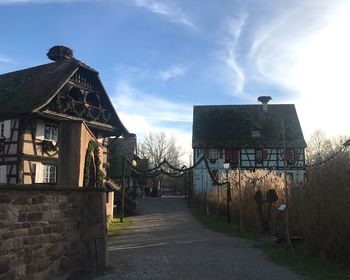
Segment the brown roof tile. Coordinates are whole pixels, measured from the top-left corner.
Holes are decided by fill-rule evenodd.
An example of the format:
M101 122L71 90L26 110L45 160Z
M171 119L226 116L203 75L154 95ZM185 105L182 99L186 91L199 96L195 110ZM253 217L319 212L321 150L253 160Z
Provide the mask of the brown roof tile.
M79 61L75 59L66 59L62 61L46 64L30 68L4 74L0 75L0 117L4 117L30 113L42 105L58 91L61 87L75 72L79 66Z
M268 112L263 111L262 105L230 105L194 106L193 121L192 148L196 148L215 147L219 148L268 147L283 147L283 119L285 123L285 133L286 147L306 147L306 145L296 111L295 106L291 104L273 104L268 106ZM261 135L260 137L252 137L252 131L259 128Z

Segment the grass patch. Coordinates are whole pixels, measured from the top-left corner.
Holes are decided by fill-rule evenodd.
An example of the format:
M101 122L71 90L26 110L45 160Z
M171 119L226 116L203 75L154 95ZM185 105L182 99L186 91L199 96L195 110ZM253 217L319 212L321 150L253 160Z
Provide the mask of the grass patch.
M192 207L194 208L191 208L193 214L196 218L203 226L212 230L218 232L229 235L251 240L257 240L262 236L258 234L246 232L242 233L239 231L239 227L237 224L233 223L228 224L227 221L227 217L225 216L209 216L203 213L201 209Z
M112 219L110 223L109 223L107 227L108 237L111 237L120 235L122 231L130 227L132 224L133 223L131 218L128 217L123 219L123 223L121 223L119 218Z
M286 246L275 244L259 243L256 247L260 249L274 262L279 264L286 265L293 271L300 274L307 276L312 279L319 280L350 280L350 272L340 270L340 268L332 264L315 257L308 256L301 252L288 252Z
M284 245L263 241L260 239L264 236L253 233L240 233L238 225L234 224L227 224L227 218L222 216L217 216L215 217L204 214L201 209L192 207L192 212L196 219L205 227L217 232L255 241L256 242L255 247L260 249L274 262L288 267L293 271L297 273L308 277L315 280L350 280L350 273L347 271L343 271L338 267L325 261L323 261L318 258L308 256L301 252L294 252L294 253L287 251L286 246Z

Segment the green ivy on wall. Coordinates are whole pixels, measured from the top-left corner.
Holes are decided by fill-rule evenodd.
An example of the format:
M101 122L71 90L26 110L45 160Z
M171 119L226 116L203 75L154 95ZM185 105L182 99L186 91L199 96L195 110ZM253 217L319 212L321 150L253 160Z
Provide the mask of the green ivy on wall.
M92 161L92 159L91 155L93 154L94 161L95 165L96 175L95 173L96 183L95 187L101 187L103 184L103 180L105 176L103 172L100 168L101 163L99 149L99 145L96 141L90 140L89 144L88 145L85 158L84 175L84 181L83 185L87 187L88 186L90 186L90 182L91 178L90 173Z

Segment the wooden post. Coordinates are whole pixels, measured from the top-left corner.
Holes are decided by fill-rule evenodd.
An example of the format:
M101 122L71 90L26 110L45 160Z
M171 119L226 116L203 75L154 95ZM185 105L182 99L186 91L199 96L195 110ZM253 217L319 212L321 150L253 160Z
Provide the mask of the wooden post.
M206 204L205 202L206 206L206 213L209 217L210 212L209 211L209 201L208 186L208 180L209 182L208 177L209 176L207 172L206 179L206 193L205 191L206 199Z
M184 183L185 195L185 199L188 199L188 195L187 182L187 173L186 172L182 173L184 174Z
M122 180L121 197L121 211L120 222L123 223L124 214L125 204L125 158L123 155L122 160Z
M191 194L192 196L191 190L192 192L191 187L191 175L189 170L188 173L187 183L188 189L188 206L190 209L191 205Z
M242 206L242 198L241 181L241 153L239 150L238 167L238 179L239 197L239 230L240 232L244 232L244 226Z
M286 152L285 133L285 124L284 119L282 123L283 125L283 152L284 172L284 184L286 204L287 206L285 210L286 224L286 237L287 241L288 249L294 252L294 248L290 238L289 223L289 209L288 211L289 205L289 194L287 178L287 173L286 171L287 167Z
M230 202L231 202L230 183L228 179L228 169L226 169L226 174L227 190L227 223L230 224Z

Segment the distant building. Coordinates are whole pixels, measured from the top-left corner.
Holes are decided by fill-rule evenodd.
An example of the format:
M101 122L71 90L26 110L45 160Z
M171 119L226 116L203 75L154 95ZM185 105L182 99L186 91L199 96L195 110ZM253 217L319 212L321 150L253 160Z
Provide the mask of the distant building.
M203 156L209 160L210 168L214 174L225 171L223 167L224 162L230 162L232 169L236 169L239 164L242 170L273 169L280 175L284 169L283 151L286 146L287 173L293 177L294 182L304 181L305 165L305 151L306 145L296 111L295 106L291 104L267 104L271 97L260 97L261 105L228 105L194 106L192 144L194 155L194 163ZM201 189L209 181L211 187L211 182L203 162L194 169L194 185L196 190Z

